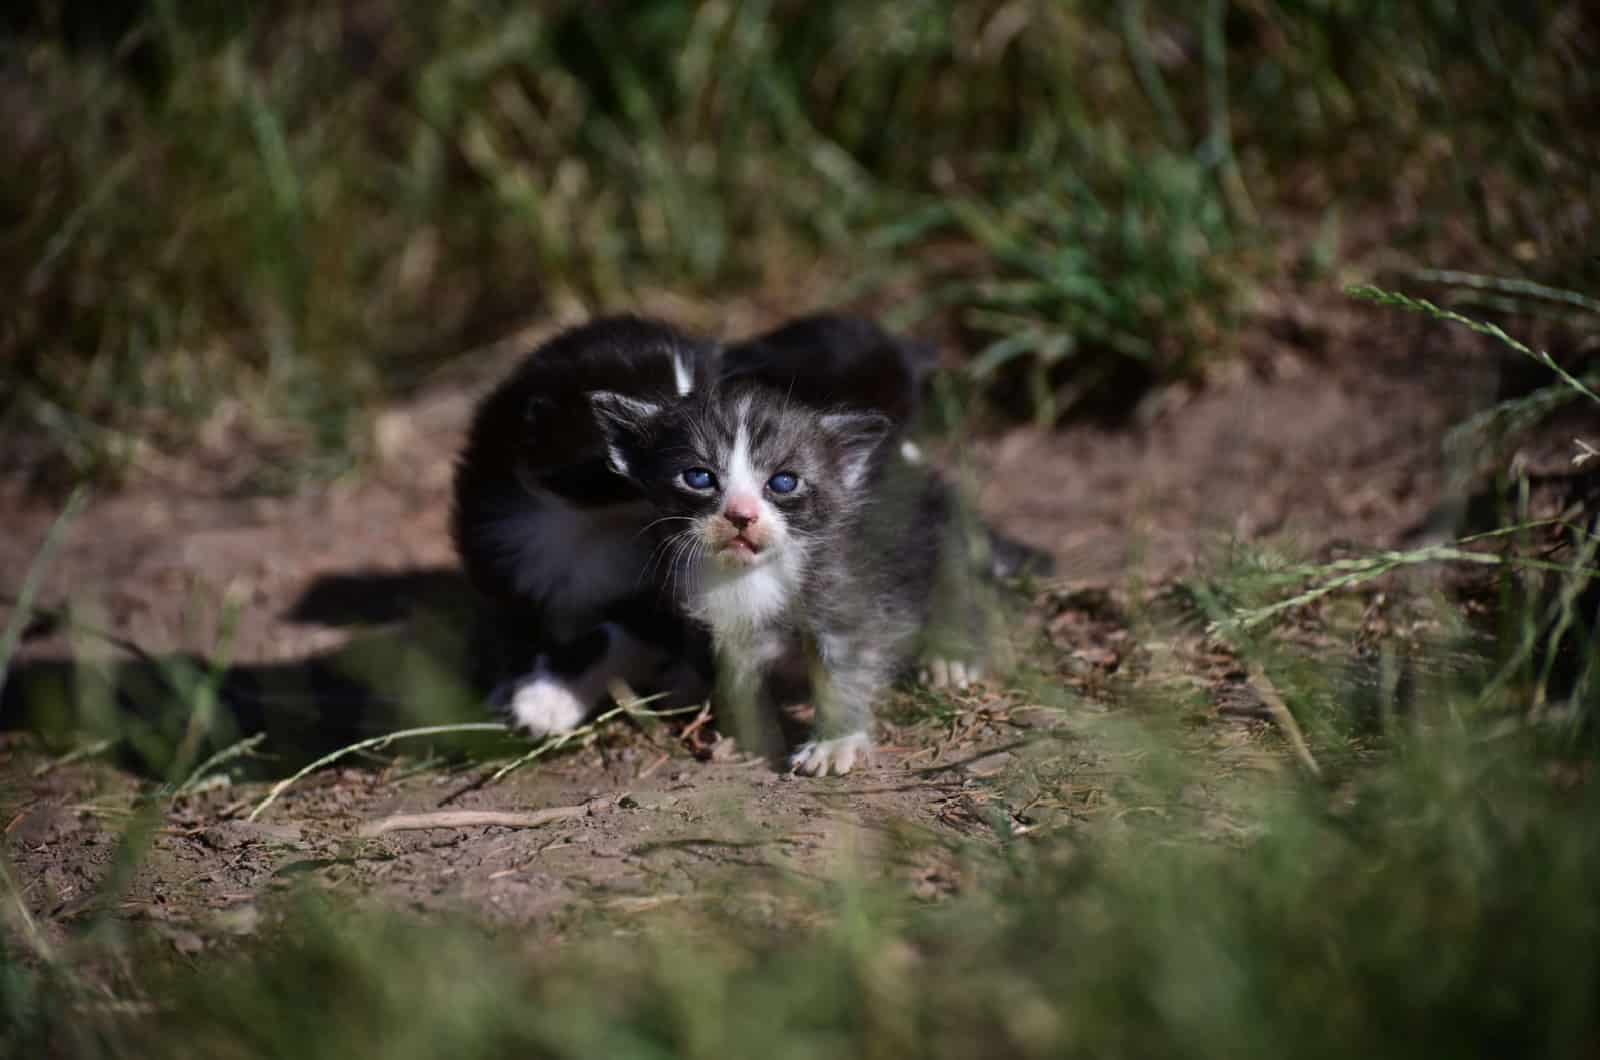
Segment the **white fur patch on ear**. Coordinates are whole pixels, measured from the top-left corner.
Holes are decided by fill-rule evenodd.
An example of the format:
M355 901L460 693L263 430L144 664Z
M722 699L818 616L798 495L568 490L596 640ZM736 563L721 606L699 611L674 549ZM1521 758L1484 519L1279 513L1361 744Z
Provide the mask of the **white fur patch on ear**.
M821 426L841 448L841 474L847 488L853 488L861 484L870 465L871 459L880 444L891 431L893 423L886 415L870 412L841 412L825 414L821 418Z
M610 391L597 391L589 395L589 401L597 422L606 440L609 464L614 471L627 478L630 474L628 449L643 438L651 423L662 410L659 404L630 397Z
M630 477L630 466L626 456L626 451L619 445L608 443L607 448L608 466L617 474L625 478Z
M676 391L680 397L686 397L693 391L693 378L689 365L685 362L682 351L674 348L671 355Z

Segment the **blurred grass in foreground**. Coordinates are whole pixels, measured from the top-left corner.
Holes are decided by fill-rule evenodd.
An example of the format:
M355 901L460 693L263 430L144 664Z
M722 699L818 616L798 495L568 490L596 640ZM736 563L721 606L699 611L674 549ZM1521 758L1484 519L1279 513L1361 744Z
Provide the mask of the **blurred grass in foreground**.
M893 292L905 317L939 313L952 324L981 389L1042 420L1128 386L1184 375L1219 356L1274 243L1297 245L1337 205L1397 218L1394 240L1466 239L1484 270L1517 256L1547 280L1570 282L1600 167L1580 110L1595 88L1595 30L1583 4L1297 0L1162 7L1137 0L922 0L900 4L727 2L294 4L197 8L164 0L106 5L57 0L10 12L0 24L0 109L15 140L0 164L0 279L14 295L0 350L6 369L7 465L50 479L113 474L191 445L202 423L212 446L244 440L283 455L243 487L277 490L340 470L364 454L363 410L460 350L554 306L628 307L650 288L703 298L747 289L784 293L824 267L849 291Z
M75 979L72 966L7 961L0 987L13 1055L395 1056L781 1056L1327 1056L1590 1055L1600 1028L1600 848L1592 754L1553 753L1533 731L1499 733L1463 698L1438 699L1337 791L1259 779L1253 836L1241 844L1206 839L1145 813L1076 828L1070 838L1009 839L967 851L968 877L982 882L940 905L909 905L875 884L794 885L786 901L817 929L763 919L740 890L705 884L680 914L600 914L596 927L547 950L468 922L425 920L312 899L258 940L189 963L124 945L79 945L142 969L116 998ZM1164 782L1214 784L1202 760L1170 760ZM1130 735L1148 762L1159 740Z

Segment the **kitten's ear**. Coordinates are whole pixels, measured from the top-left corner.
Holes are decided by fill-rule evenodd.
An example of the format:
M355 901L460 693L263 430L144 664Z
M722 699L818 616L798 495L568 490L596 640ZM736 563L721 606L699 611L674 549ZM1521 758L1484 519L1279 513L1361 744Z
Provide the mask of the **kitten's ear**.
M839 457L841 474L846 488L854 489L864 481L874 453L893 429L893 421L887 416L873 412L841 412L822 415L821 425L836 447Z
M631 456L646 439L654 422L662 410L662 405L607 391L598 391L589 395L589 401L597 423L606 439L609 464L617 474L631 478Z

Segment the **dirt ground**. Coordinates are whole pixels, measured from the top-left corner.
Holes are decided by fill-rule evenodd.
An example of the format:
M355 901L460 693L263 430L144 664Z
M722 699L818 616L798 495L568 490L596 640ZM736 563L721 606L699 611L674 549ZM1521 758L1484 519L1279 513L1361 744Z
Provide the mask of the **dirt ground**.
M428 909L469 908L500 921L557 933L594 909L625 912L675 901L766 900L758 881L828 877L846 863L897 874L920 896L960 886L959 858L940 855L1005 830L1068 827L1098 797L1093 749L1072 750L1077 719L1104 709L1097 693L1138 646L1122 613L1130 602L1191 569L1230 539L1284 542L1302 552L1401 544L1425 531L1447 493L1440 438L1456 416L1484 398L1494 371L1481 346L1331 295L1319 302L1287 294L1264 298L1244 338L1244 354L1209 379L1149 396L1126 426L1015 430L975 442L965 454L982 513L1002 529L1055 554L1059 576L1040 588L1017 635L1033 665L1068 691L1052 699L1025 684L993 684L957 697L905 691L887 711L874 764L843 779L799 780L714 740L707 725L608 726L587 742L485 783L518 747L468 759L430 760L425 741L392 746L406 759L348 758L293 785L253 821L267 781L212 785L161 804L134 876L111 897L113 914L153 924L182 953L255 929L278 896L308 885ZM284 498L233 497L225 439L202 439L186 469L90 501L47 571L40 602L92 601L73 618L137 646L146 660L217 653L230 599L239 609L226 657L237 668L290 673L382 628L404 640L409 615L455 585L446 527L450 466L474 399L508 361L499 353L377 417L378 462L362 476ZM8 859L28 909L48 931L65 932L107 898L101 885L154 782L106 755L63 760L63 745L14 731L0 745L0 820ZM22 687L85 659L128 660L126 649L61 622L34 621L12 666L12 685ZM1216 670L1196 664L1216 751L1288 763L1287 748L1253 710L1241 711ZM59 507L14 492L0 496L7 532L0 539L0 590L17 592ZM384 831L396 815L469 811L546 815L539 819Z

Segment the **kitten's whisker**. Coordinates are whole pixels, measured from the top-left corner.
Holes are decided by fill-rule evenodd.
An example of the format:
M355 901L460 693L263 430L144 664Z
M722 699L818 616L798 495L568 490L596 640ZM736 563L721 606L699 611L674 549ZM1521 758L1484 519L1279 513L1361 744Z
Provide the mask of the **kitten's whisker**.
M709 553L709 547L703 538L697 535L690 543L691 547L686 552L683 566L685 582L688 582L700 568L701 564ZM692 584L687 584L684 590L685 596L695 591L696 586Z
M638 531L635 536L636 538L643 535L656 526L666 522L677 521L693 522L693 517L689 516L673 516L669 515L658 518L647 524Z
M660 564L665 563L665 572L660 583L670 591L671 580L676 555L681 546L685 531L668 536L656 553L656 559L651 566L651 573L654 574Z
M670 540L659 543L653 547L645 565L640 571L636 580L636 587L641 585L651 580L660 558Z
M666 567L665 576L670 590L675 570L681 556L692 543L696 534L693 528L689 528L672 536L670 546L662 556Z
M797 376L791 377L789 387L785 394L784 403L782 407L782 414L787 415L789 408L793 390L797 381Z
M683 562L691 553L696 541L695 536L691 534L680 534L669 565L667 580L668 590L677 599L678 580L680 572L683 568Z
M645 581L653 578L663 559L667 557L675 544L687 531L681 531L669 536L655 546L646 567L641 573L637 584L641 584Z
M696 535L689 541L689 547L685 549L680 567L683 584L680 592L687 594L694 590L693 579L701 564L709 553L709 547L703 537Z
M681 534L675 534L668 541L661 554L661 558L665 565L664 572L661 582L667 589L670 595L672 578L676 555L681 545Z
M697 579L701 566L709 555L710 551L709 545L703 537L695 535L691 541L690 546L686 551L683 566L685 585L682 591L686 594L695 591L695 586L692 582Z

